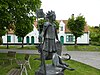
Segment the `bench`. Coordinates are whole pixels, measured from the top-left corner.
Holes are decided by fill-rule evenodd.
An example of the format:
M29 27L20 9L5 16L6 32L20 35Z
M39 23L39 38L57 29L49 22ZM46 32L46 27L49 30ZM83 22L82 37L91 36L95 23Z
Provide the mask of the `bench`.
M5 61L5 60L9 60L11 65L12 65L12 61L15 60L16 60L16 52L14 51L8 51L7 55L6 53L1 55L3 56L0 58L1 61L2 59L4 65Z
M14 51L8 51L7 56L8 61L9 59L11 66L12 64L12 60L16 60L16 52Z
M28 65L30 70L31 70L31 66L29 61L30 57L30 55L29 54L25 54L24 60L16 60L16 62L20 67L21 70L22 68L21 75L22 75L22 74L24 71L26 75L28 75L26 67L26 65Z
M24 60L16 60L17 64L21 66L21 69L23 65L24 66L28 65L30 70L31 70L31 67L29 59L30 59L30 55L29 54L25 54Z
M14 68L10 70L7 75L21 75L21 69L18 69Z

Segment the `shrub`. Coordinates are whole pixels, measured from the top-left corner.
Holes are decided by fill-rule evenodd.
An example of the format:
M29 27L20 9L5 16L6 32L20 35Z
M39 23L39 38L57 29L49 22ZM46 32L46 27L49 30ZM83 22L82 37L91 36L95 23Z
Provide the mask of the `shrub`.
M100 44L99 42L97 42L91 41L90 43L91 45L95 45L99 46Z

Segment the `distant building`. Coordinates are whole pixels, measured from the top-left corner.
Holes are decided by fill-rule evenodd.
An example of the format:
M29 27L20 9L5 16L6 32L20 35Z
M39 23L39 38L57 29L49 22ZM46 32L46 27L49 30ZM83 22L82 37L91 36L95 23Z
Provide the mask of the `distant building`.
M67 23L69 21L65 20L58 20L59 24L60 22L59 27L59 31L58 35L60 40L63 44L74 44L75 40L75 36L73 36L73 33L72 35L69 29L68 30ZM88 27L89 26L85 25L84 30L84 34L80 37L77 38L77 44L89 44L89 32Z
M75 35L74 37L73 34L72 35L70 31L67 27L67 20L57 20L59 23L59 27L58 36L59 40L63 43L61 44L74 44L75 39ZM38 30L37 29L37 23L35 20L34 24L34 28L33 31L28 34L24 37L24 44L38 44L39 42L38 38L39 34ZM14 31L9 31L8 33L8 37L6 33L5 36L2 36L3 42L3 44L7 44L7 36L8 38L8 44L21 44L21 39L22 41L21 37L16 36L13 32ZM84 34L80 37L78 37L77 42L77 44L89 44L89 32L88 27L89 26L85 25L84 30Z

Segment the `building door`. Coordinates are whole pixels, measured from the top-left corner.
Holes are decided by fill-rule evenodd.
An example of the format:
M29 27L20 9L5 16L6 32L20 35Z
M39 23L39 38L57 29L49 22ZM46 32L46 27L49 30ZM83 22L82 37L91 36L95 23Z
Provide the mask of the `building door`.
M29 36L27 36L26 39L26 43L29 44Z
M34 44L34 36L32 36L31 39L31 44Z
M11 42L11 36L7 36L7 42Z
M60 38L60 41L63 45L64 43L64 37L62 35Z

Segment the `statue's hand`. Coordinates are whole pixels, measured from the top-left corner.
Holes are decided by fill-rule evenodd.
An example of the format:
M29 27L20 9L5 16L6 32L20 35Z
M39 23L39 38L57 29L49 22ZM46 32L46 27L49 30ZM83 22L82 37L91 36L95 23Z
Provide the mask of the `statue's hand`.
M56 43L62 43L58 40L56 40Z

